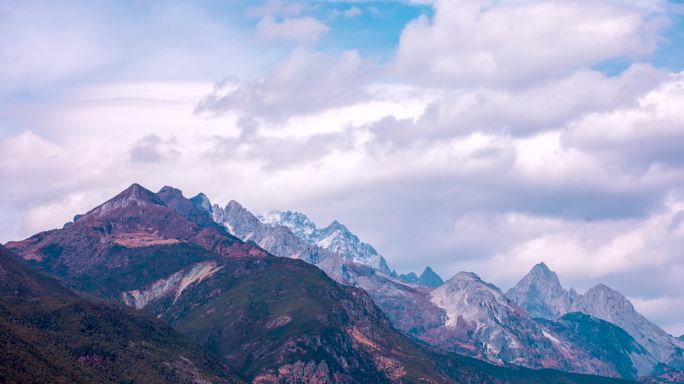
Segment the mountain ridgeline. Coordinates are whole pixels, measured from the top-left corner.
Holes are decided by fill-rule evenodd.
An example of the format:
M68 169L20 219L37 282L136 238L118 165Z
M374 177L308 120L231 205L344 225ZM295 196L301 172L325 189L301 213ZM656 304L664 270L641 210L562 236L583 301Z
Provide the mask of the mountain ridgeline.
M5 347L0 354L0 382L171 382L222 383L226 382L285 383L615 383L622 380L586 374L632 379L648 375L660 382L674 382L682 342L665 334L648 346L637 332L645 323L634 325L603 317L618 316L630 307L613 291L597 290L563 307L535 296L528 310L524 298L542 288L535 279L526 286L535 288L508 295L471 273L461 273L444 282L429 267L414 281L406 281L390 269L383 256L337 221L320 229L302 214L285 211L255 216L233 200L224 208L214 205L202 193L188 200L177 188L165 187L155 194L136 184L60 228L6 244L0 259L1 318L0 336ZM555 290L559 303L567 300L561 290ZM538 306L547 316L530 316ZM673 344L671 352L659 344L665 340ZM642 321L636 311L628 321ZM592 314L569 310L591 308Z
M400 275L390 269L383 257L337 221L321 231L304 213L275 211L262 214L253 214L233 200L224 209L215 204L210 211L216 222L224 224L230 232L241 239L253 241L276 256L300 259L316 265L339 283L364 289L388 316L394 326L410 336L437 348L474 357L498 364L512 364L535 368L548 368L632 379L658 376L666 372L681 370L684 344L638 314L629 301L617 292L601 284L581 295L574 291L564 289L555 273L542 263L536 266L512 289L505 293L471 273L460 273L445 282L428 266L420 277L414 273ZM358 249L373 250L364 253Z

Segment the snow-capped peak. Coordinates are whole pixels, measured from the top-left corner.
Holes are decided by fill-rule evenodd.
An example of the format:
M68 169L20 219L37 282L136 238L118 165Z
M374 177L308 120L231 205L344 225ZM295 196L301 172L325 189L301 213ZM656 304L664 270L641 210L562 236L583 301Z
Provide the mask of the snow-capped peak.
M362 241L345 226L336 220L326 227L319 228L305 215L299 212L275 210L256 215L260 222L272 226L284 226L288 228L297 236L310 244L341 255L350 261L369 266L389 275L391 273L383 257L379 255L373 247Z

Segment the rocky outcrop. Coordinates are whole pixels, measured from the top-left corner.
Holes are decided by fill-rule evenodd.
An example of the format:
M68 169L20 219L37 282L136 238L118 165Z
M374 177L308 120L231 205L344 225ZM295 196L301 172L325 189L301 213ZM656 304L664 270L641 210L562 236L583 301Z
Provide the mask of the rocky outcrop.
M526 310L533 316L553 320L572 312L580 312L611 323L623 329L648 353L649 359L644 359L638 355L633 356L633 365L642 376L654 373L659 363L677 369L684 369L684 344L667 333L637 312L631 302L620 293L604 285L600 284L590 289L583 295L578 294L573 290L564 289L555 273L542 263L537 265L513 288L506 294L511 300Z
M441 277L428 266L425 269L417 280L417 284L420 285L431 288L437 288L444 284L444 282Z

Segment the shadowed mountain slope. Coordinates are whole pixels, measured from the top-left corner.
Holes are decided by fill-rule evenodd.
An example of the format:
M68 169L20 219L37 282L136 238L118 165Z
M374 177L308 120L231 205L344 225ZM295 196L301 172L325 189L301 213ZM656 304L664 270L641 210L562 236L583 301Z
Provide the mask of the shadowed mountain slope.
M107 303L84 298L61 286L54 280L30 270L4 247L0 245L0 354L0 382L13 383L139 383L162 382L195 383L232 383L240 380L197 347L162 322L114 303Z

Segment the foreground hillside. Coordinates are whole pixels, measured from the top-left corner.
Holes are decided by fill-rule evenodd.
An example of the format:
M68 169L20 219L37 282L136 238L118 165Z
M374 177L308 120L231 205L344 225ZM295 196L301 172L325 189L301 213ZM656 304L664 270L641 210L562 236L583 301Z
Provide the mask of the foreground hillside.
M116 304L86 299L61 286L55 281L29 270L0 244L0 346L0 383L118 383L127 382L144 383L163 382L186 383L235 383L241 381L226 368L211 358L199 347L191 343L164 323Z

